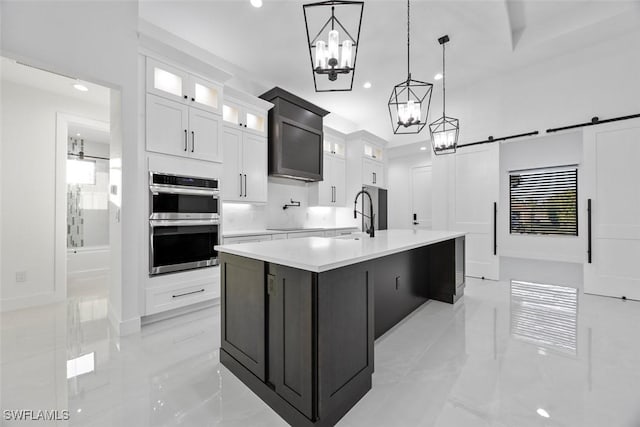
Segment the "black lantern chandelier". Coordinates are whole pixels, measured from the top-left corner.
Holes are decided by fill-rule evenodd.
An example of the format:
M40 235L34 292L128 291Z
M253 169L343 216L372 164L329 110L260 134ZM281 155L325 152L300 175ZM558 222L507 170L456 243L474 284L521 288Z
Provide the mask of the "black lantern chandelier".
M431 134L433 151L435 155L454 153L456 152L459 130L459 120L455 118L447 117L445 111L445 44L450 40L447 34L437 40L442 46L442 55L443 69L442 73L443 91L443 106L442 117L436 120L429 125Z
M364 2L358 1L331 0L303 5L303 10L314 83L316 92L351 91L353 84ZM336 16L337 12L342 13L353 21L351 25L345 26ZM339 75L350 75L350 78L341 79L341 84L335 84ZM327 76L327 80L319 84L316 74L322 77ZM310 32L310 26L320 30ZM330 16L325 20L326 13L330 11ZM356 35L355 39L352 34Z
M407 2L407 69L408 75L406 80L394 86L388 105L391 122L394 134L412 134L419 133L425 126L428 115L433 85L429 83L412 79L410 69L410 5L409 0Z

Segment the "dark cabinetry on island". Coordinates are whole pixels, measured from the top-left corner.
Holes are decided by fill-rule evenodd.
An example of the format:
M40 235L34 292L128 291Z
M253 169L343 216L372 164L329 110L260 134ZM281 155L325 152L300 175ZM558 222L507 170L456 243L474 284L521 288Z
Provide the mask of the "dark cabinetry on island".
M289 423L295 426L332 426L371 388L371 378L374 368L374 340L427 300L434 297L451 303L460 297L464 285L462 265L456 263L455 250L464 255L464 237L442 242L318 273L222 252L221 257L222 309L222 333L221 362L228 368Z

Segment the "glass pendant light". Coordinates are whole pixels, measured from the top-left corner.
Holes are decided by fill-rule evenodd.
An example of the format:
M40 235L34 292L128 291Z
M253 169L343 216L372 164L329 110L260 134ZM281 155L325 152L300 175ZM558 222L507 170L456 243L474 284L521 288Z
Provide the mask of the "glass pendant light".
M450 41L449 36L445 35L437 40L442 45L443 59L443 69L442 73L443 91L443 108L442 117L433 122L429 125L431 134L433 151L435 155L452 153L456 152L459 130L459 119L446 116L445 107L445 96L446 92L445 87L445 44Z
M389 113L394 134L412 134L419 133L425 126L428 115L433 85L430 83L412 79L410 69L410 4L409 0L407 2L407 71L408 75L406 80L394 86L388 103Z

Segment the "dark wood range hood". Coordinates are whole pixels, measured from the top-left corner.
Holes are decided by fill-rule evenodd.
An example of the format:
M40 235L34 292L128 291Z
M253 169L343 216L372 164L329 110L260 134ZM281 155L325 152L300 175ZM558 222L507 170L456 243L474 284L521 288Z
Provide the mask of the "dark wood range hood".
M269 128L268 137L268 167L269 175L307 181L323 181L323 119L329 112L309 102L278 87L275 87L259 97L274 104L273 108L268 113Z

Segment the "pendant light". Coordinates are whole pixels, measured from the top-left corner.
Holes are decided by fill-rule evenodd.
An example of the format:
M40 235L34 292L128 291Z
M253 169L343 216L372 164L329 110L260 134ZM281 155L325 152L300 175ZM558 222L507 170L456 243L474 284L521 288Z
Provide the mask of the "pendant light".
M360 1L330 0L303 5L303 11L315 90L317 92L352 91L364 2ZM338 18L337 12L351 18L358 17L345 25ZM318 79L317 75L327 78ZM346 78L338 79L341 74ZM310 31L311 26L316 29ZM330 10L330 16L326 18ZM355 39L352 34L356 35Z
M437 40L442 46L442 59L443 67L442 72L443 94L443 106L442 117L433 122L429 125L431 134L433 150L435 155L454 153L456 152L459 130L459 120L451 117L447 117L445 111L445 80L446 76L445 71L445 44L450 40L448 35L444 35Z
M423 129L427 122L433 85L429 83L412 79L410 68L410 1L407 0L407 79L404 81L394 86L388 103L389 113L394 134L414 134L418 133Z

